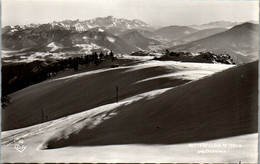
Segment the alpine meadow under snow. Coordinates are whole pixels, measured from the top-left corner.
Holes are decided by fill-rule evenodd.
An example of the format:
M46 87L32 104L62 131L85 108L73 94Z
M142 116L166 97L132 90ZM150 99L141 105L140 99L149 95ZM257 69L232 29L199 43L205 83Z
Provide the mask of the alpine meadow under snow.
M257 159L258 125L258 33L259 25L254 22L240 22L220 21L188 26L173 25L162 27L155 27L137 19L117 18L113 16L108 16L84 20L72 20L54 21L50 23L9 26L2 27L2 125L1 162L8 163L31 162L35 163L86 162L101 163L105 162L152 163L168 162L197 163L205 162L216 163L238 162L255 163Z

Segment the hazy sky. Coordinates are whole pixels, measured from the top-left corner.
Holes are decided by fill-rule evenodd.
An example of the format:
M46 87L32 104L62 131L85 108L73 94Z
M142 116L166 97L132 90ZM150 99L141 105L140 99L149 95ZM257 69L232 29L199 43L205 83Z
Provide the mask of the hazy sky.
M222 20L243 22L250 20L258 20L258 1L239 1L235 0L231 1L217 0L2 0L2 26L11 25L37 23L46 23L54 21L58 21L68 19L73 20L77 19L84 20L91 19L97 17L104 17L112 14L114 17L132 19L139 19L147 23L155 26L176 25L184 25L199 24Z

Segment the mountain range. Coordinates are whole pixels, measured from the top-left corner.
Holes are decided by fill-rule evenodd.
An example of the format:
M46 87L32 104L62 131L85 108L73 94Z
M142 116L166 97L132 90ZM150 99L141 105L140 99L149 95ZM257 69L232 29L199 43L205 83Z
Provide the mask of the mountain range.
M45 24L37 24L10 26L5 26L2 30L2 49L8 51L13 50L21 52L49 52L53 53L60 52L68 52L76 54L89 54L95 51L113 51L117 53L125 54L140 50L155 51L168 48L175 51L211 51L215 53L230 53L237 63L251 61L257 58L258 25L250 22L244 23L222 21L199 25L185 26L168 26L157 29L146 23L137 19L131 20L120 18L116 18L112 16L102 18L100 17L94 19L86 20L66 20L58 22L54 22Z
M208 29L200 30L199 31L192 33L191 34L184 37L183 38L183 42L189 42L197 40L208 37L209 36L219 33L223 32L227 30L226 28L212 28Z
M118 53L128 53L137 49L127 44L122 40L118 37L100 28L93 28L82 32L78 31L70 30L65 29L59 26L53 26L50 24L44 24L34 28L28 28L21 30L13 32L7 32L2 34L2 45L3 49L12 50L25 50L45 52L48 51L54 52L59 51L69 51L73 50L83 52L87 54L91 53L91 50L98 49L106 50L110 50L114 51Z
M137 19L131 20L120 18L116 18L112 16L109 16L105 17L99 17L94 19L79 21L81 20L66 20L58 22L56 21L51 22L53 23L48 23L52 29L64 29L68 30L85 31L92 28L100 27L104 27L109 31L123 31L131 29L137 29L150 30L154 30L153 27ZM12 26L7 26L3 28L3 30L2 34L4 34L8 32L12 32L17 31L22 29L33 28L41 26L41 24L28 24L30 25L26 25L20 26L22 25Z
M176 51L189 51L193 52L210 51L217 54L224 53L226 53L230 55L236 63L244 63L255 60L258 58L258 47L259 33L258 24L255 24L247 22L236 26L226 31L204 38L194 41L182 45L178 45L171 48L169 49Z
M231 28L235 26L244 23L242 22L238 22L222 21L214 21L216 22L211 22L203 24L197 25L192 25L188 27L194 28L200 30L206 29L217 28ZM254 23L256 22L251 22Z

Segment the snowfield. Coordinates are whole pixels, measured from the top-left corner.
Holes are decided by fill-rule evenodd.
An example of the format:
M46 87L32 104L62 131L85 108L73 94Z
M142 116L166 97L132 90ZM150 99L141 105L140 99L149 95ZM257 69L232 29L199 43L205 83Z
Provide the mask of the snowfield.
M104 30L99 28L98 31L100 32L104 32Z
M115 42L115 38L111 37L107 37L108 40L113 43Z
M53 162L57 163L62 162L116 163L120 162L135 163L216 163L224 163L241 161L254 164L257 160L257 148L258 134L253 131L256 103L252 101L257 94L255 83L257 76L254 72L255 64L240 66L220 64L190 63L171 61L161 61L153 60L153 56L139 56L123 55L122 59L138 61L137 64L121 65L116 68L103 68L54 78L29 87L10 95L11 99L9 106L2 111L2 123L5 128L12 128L2 132L1 162L29 162L42 163ZM43 108L46 116L54 118L41 122L42 118L38 111ZM115 102L116 92L116 86L119 90L119 99ZM10 123L23 126L19 128L9 127ZM21 146L26 146L22 152L18 151ZM119 63L121 59L116 59L112 64ZM243 120L243 127L240 126L239 120ZM78 45L87 49L87 45Z
M55 42L52 42L47 45L47 47L53 48L49 51L53 52L51 51L55 51L59 49L60 48L62 48L58 46Z
M45 140L68 138L69 135L77 133L87 126L89 129L93 129L104 121L116 116L118 112L116 109L121 106L128 105L142 99L151 99L173 88L167 88L153 91L131 97L116 103L109 104L52 121L22 129L2 132L2 147L1 151L2 157L2 162L49 162L94 162L128 162L132 163L155 162L174 162L178 161L183 163L186 162L199 162L199 163L211 161L212 162L233 162L236 160L240 161L255 162L257 159L257 144L258 135L256 134L244 135L236 137L231 137L223 139L219 139L208 141L181 144L163 145L147 145L139 144L96 146L67 147L56 149L43 150L47 148ZM26 149L21 153L14 148L15 141L22 140L24 145L27 145ZM219 145L217 146L204 146L206 145ZM238 156L234 156L234 154L241 154ZM244 151L245 147L248 151ZM187 158L187 154L189 154L189 158Z
M76 44L75 47L79 47L83 49L82 50L86 53L84 54L91 54L93 49L101 49L105 51L106 49L107 51L109 50L105 48L97 45L93 43L89 43L91 44Z
M146 62L132 66L125 66L113 69L129 69L124 72L129 72L138 70L143 69L157 67L163 67L168 70L170 71L174 71L174 73L170 73L163 75L153 77L148 79L144 79L140 81L137 82L140 82L150 80L167 77L171 77L179 79L190 80L197 80L206 76L213 75L211 74L236 66L234 65L217 64L195 63L189 63L187 62L185 63L173 61L162 61L150 60L154 58L155 57L151 56L142 57L140 56L132 56L124 55L123 59L132 59L136 60L147 61ZM54 81L59 80L64 80L73 78L74 79L80 77L107 71L111 71L110 67L105 69L102 69L91 71L76 74L60 78L54 79Z

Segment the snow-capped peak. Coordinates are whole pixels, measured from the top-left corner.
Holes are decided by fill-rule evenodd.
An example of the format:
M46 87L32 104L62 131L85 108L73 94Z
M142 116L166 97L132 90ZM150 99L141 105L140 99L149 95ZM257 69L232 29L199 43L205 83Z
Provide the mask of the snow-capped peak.
M151 29L151 26L137 19L131 20L126 19L122 18L116 18L112 16L109 16L105 17L100 17L88 20L84 20L82 21L78 19L76 20L69 20L59 21L61 22L54 21L44 26L50 29L59 28L63 28L67 30L73 29L77 31L86 31L89 29L97 27L113 28L128 29L142 29L147 30ZM35 27L37 26L38 27L42 25L27 25L25 26L15 26L11 29L17 29L17 30L31 27L31 26Z

